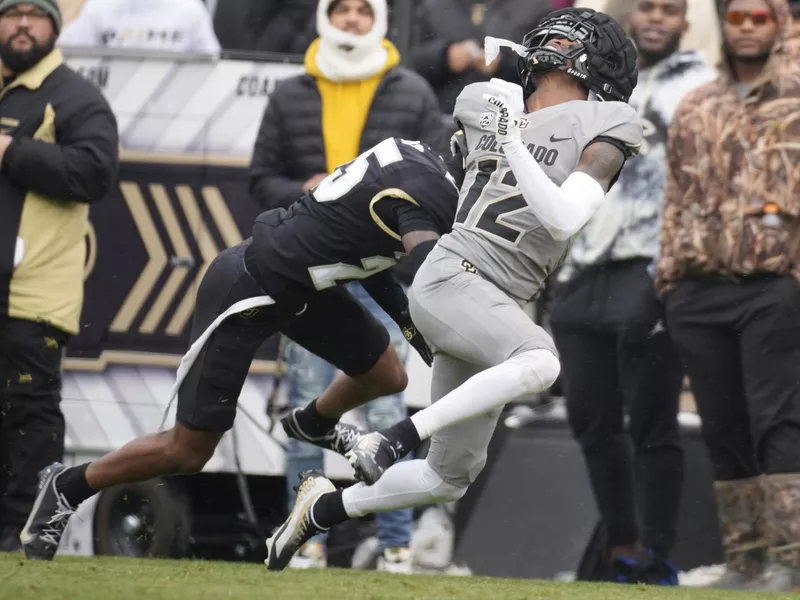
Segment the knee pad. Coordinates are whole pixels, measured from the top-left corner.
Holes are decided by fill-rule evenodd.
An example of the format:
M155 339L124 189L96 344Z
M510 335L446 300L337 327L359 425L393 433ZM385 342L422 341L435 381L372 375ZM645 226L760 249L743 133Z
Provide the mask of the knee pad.
M535 393L552 386L556 381L560 373L560 361L550 350L542 349L536 349L523 352L514 356L506 362L510 365L515 365L520 372L520 384L526 393Z

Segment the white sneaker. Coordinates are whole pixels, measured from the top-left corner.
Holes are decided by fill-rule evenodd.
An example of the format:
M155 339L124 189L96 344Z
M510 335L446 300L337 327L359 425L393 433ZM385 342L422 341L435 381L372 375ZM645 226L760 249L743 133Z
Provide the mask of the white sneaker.
M326 530L317 526L312 517L312 509L317 500L324 494L335 491L334 485L319 472L313 471L301 474L301 483L297 489L297 498L287 520L266 542L269 557L264 561L270 571L280 571L284 570L291 559L300 548L315 535Z
M412 572L413 560L413 555L410 548L398 547L400 548L388 548L384 550L382 554L378 559L377 570L387 572L402 574L409 574Z
M327 566L326 548L322 543L312 540L303 545L299 550L295 556L293 556L288 565L289 568L296 569L323 568Z

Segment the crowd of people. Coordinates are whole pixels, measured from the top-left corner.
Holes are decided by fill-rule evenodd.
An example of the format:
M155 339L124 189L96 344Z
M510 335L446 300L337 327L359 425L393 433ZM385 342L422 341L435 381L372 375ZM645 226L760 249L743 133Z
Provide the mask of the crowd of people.
M800 38L787 0L727 0L715 7L710 0L578 0L574 7L603 9L621 22L637 49L635 87L624 98L641 120L641 139L613 128L586 142L622 147L626 160L596 213L564 246L548 281L548 313L571 429L581 448L608 542L605 560L608 580L675 585L679 570L668 560L675 540L683 480L683 455L678 422L679 398L688 377L712 466L727 567L716 588L782 591L798 585L800 559L800 266L797 141L800 136ZM419 19L408 57L401 56L392 40L391 3L381 0L262 1L128 0L0 0L0 56L3 62L3 88L0 92L0 185L11 189L13 219L0 221L0 275L8 300L0 303L0 381L6 381L0 415L0 545L13 550L35 495L35 472L58 459L64 433L57 401L61 352L77 329L81 293L37 287L41 269L78 269L82 236L69 240L57 233L87 219L87 204L102 198L112 184L118 161L114 118L98 91L62 95L65 88L89 87L62 65L56 45L134 48L217 54L224 49L304 54L305 73L281 82L270 97L253 153L248 190L263 210L288 208L306 192L331 188L339 167L390 138L419 141L447 156L464 145L447 128L441 115L459 114L459 99L468 84L496 79L520 84L519 55L506 49L488 61L485 36L520 41L553 10L573 6L571 2L429 0L418 3ZM153 454L149 470L125 470L133 451L97 463L49 472L62 522L46 523L51 541L80 502L109 485L138 476L198 470L213 453L219 431L196 443L198 426L187 433L140 442L135 451ZM338 450L349 433L336 424L342 412L323 396L336 382L337 367L295 340L287 348L289 396L297 424L288 449L288 474L322 467L321 440ZM410 460L408 449L439 430L407 419L397 372L374 388L388 394L366 405L367 425L393 444L397 461ZM411 509L400 503L378 514L381 569L410 572ZM427 501L457 500L482 469L485 449L466 448L470 463L453 475L444 459L427 461L442 497L427 489ZM392 368L406 361L411 329L356 282L345 288L389 331ZM325 538L323 528L297 551L289 566L325 566ZM543 141L533 156L540 163L558 154L558 144L587 134L579 127ZM493 112L479 118L486 134L484 152L500 141ZM332 524L354 515L338 496L326 514ZM52 230L31 233L38 210ZM23 120L21 112L42 107L35 119ZM57 212L41 196L61 199ZM486 413L496 421L499 407L486 405ZM290 509L297 504L289 477ZM498 213L494 225L509 228ZM190 426L200 416L184 413Z

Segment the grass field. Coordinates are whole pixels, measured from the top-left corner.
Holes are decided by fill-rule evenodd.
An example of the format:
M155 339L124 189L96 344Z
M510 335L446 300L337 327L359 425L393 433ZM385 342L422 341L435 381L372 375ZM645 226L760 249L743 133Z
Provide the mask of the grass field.
M508 600L534 599L553 600L721 600L737 597L747 600L799 598L796 594L756 594L682 588L667 589L642 586L624 586L607 584L560 583L537 581L427 575L405 576L346 570L267 572L263 565L214 562L61 557L50 563L25 561L20 555L0 554L0 600L94 599L123 600L219 600L229 598L245 599L264 598L274 599L345 600L421 599Z

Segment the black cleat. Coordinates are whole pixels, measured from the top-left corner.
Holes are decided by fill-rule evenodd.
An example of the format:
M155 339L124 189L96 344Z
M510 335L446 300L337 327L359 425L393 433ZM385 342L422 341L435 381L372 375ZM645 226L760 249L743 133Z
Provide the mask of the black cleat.
M287 519L266 542L268 554L265 563L269 571L282 571L289 563L291 559L304 544L315 535L327 530L317 527L312 515L313 506L322 495L336 491L334 485L320 473L316 471L300 473L301 482L297 490L297 497L294 505Z
M62 535L70 518L76 511L56 489L55 482L58 475L68 468L59 463L53 463L40 472L39 490L27 522L20 535L20 539L26 558L34 560L52 560L57 551Z
M354 469L356 478L370 485L375 483L383 474L392 465L400 458L389 440L380 433L375 432L361 436L353 448L346 456Z
M358 440L365 432L354 426L338 422L326 435L319 437L313 437L306 434L300 427L295 414L302 409L296 408L280 421L288 437L315 445L335 452L344 456L351 450Z

